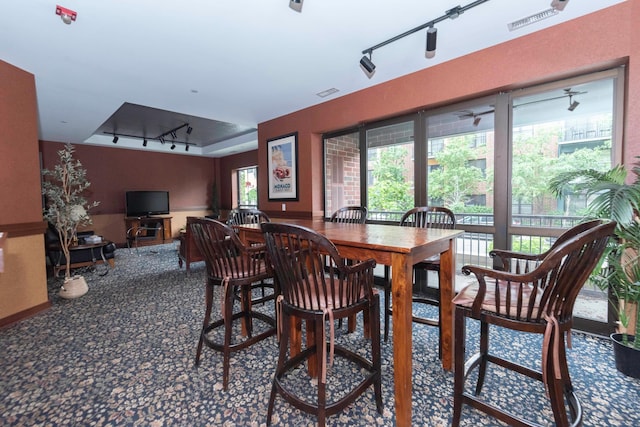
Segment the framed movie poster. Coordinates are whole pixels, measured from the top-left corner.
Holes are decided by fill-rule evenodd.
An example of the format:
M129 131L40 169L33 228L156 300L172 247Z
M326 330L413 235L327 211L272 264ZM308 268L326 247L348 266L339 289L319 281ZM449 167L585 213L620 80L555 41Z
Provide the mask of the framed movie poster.
M297 132L291 134L268 140L267 142L268 168L268 197L270 201L281 200L287 200L298 201L298 183Z

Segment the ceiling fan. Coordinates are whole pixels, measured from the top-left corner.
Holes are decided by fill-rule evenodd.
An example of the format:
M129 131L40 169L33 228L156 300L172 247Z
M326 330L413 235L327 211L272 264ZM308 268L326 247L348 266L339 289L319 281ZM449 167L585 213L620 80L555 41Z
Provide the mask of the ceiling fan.
M463 110L459 112L458 116L460 120L464 120L468 118L472 118L473 120L473 126L478 126L480 122L483 115L494 113L495 109L491 109L489 110L488 110L476 113L471 110Z
M569 104L568 111L574 111L580 103L572 98L576 95L587 94L587 91L577 91L567 88L562 90L565 92L562 95L554 97L540 99L522 103L514 106L516 108L521 106L554 100L561 99L569 96Z

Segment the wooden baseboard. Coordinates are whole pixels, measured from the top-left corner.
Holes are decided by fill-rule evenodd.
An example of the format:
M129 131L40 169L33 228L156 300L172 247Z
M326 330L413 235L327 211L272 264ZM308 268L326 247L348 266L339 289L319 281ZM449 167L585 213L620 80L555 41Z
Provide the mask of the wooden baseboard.
M41 304L30 308L26 310L16 313L0 320L0 328L5 328L15 323L34 316L50 308L52 302L48 301Z

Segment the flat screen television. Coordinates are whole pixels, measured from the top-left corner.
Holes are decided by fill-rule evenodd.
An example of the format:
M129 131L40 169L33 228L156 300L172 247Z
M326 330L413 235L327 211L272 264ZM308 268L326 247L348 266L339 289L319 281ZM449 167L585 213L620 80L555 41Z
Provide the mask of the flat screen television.
M168 214L170 213L169 196L169 191L126 191L125 208L127 217L135 217Z

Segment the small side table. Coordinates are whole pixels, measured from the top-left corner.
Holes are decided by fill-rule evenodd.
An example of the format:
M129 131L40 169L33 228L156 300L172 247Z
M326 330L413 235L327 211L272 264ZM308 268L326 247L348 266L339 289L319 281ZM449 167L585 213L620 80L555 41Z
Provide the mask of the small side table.
M72 252L84 250L90 251L91 257L90 261L74 263L70 264L71 268L91 267L95 268L99 261L98 256L100 257L102 262L105 266L104 272L98 274L103 276L109 273L109 266L113 267L114 265L112 260L107 260L104 254L104 248L113 243L109 240L103 240L101 242L95 243L86 243L75 245L69 247L70 257ZM54 276L57 277L60 271L66 269L66 263L61 265L63 258L63 253L60 251L60 256L54 267Z

